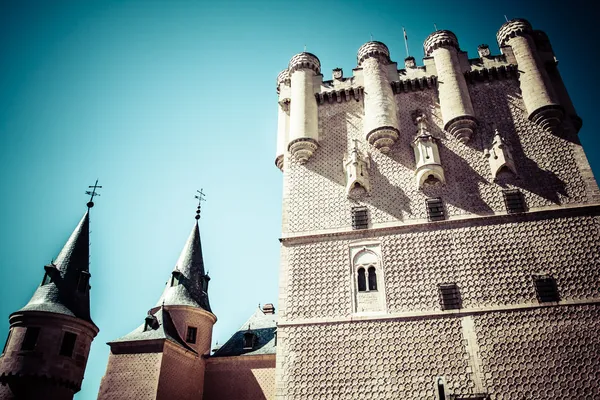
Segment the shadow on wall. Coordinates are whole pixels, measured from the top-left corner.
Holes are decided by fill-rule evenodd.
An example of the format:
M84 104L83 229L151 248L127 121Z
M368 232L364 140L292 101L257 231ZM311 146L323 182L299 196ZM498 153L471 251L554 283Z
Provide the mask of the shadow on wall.
M270 359L252 360L241 360L237 357L231 357L224 359L220 359L216 362L208 361L205 375L205 382L203 400L210 400L234 399L257 400L265 400L273 398L274 392L275 370L275 357L273 354ZM261 377L261 383L257 378Z
M516 177L511 174L501 174L498 178L497 182L500 186L505 187L510 184L528 191L556 204L561 204L560 195L569 198L566 188L566 184L552 171L540 168L537 162L528 157L525 153L517 129L517 120L510 124L503 120L498 122L498 128L510 146L517 171L519 176ZM512 94L508 94L508 101L495 105L504 109L498 113L507 113L511 115L509 107L509 103L520 108L519 104L521 101L517 95ZM551 133L541 131L541 129L535 129L533 132L540 135L541 140L543 135L551 135ZM527 132L521 132L521 136L529 133ZM528 121L527 124L533 124Z
M346 179L343 164L343 160L348 151L348 125L352 125L354 120L361 119L361 114L341 112L330 117L328 125L336 127L334 133L324 128L320 140L320 148L311 160L305 164L306 168L335 183L339 188L339 193L346 199L345 190ZM379 195L361 196L358 201L350 200L350 203L368 203L377 209L381 210L399 220L403 220L403 211L410 214L410 203L409 199L399 186L391 182L380 170L376 158L371 156L369 173L372 189ZM360 141L364 146L366 141L362 137L362 129L356 128L360 133ZM363 151L368 148L363 147Z

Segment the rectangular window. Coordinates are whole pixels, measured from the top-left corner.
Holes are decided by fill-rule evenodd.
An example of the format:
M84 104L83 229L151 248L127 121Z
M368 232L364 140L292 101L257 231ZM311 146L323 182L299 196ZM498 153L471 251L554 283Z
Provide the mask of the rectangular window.
M352 207L352 229L367 229L369 221L368 220L368 211L366 207L362 206L358 207Z
M443 203L441 198L430 198L426 200L427 214L429 221L436 221L445 220L445 212Z
M188 327L187 331L186 340L187 343L195 344L196 342L197 328L195 327Z
M560 301L560 297L558 291L557 285L555 280L552 276L548 275L534 275L534 284L536 291L537 298L540 303L547 302L555 302Z
M29 351L34 349L37 342L40 331L40 327L27 327L25 335L23 341L21 345L21 350Z
M503 195L506 209L508 214L517 213L521 213L526 211L524 199L522 194L519 190L515 189L503 189Z
M12 332L12 329L10 329L2 352L3 355L5 353L8 347Z
M440 301L440 303L442 310L460 309L462 307L462 303L460 294L458 286L454 283L450 283L446 284L441 284L438 286Z
M64 356L71 357L72 357L75 344L76 343L77 335L73 333L69 332L65 332L63 338L59 354Z
M173 271L170 285L172 287L176 286L180 284L181 274L179 271Z

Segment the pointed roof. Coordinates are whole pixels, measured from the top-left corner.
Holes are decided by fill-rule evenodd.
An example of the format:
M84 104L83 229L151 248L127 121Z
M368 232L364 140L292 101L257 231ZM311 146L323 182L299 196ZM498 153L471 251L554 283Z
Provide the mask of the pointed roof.
M213 357L223 357L245 355L276 354L276 342L275 338L277 325L277 315L273 313L266 313L259 307L255 312L224 345L214 352ZM244 336L247 332L254 334L256 339L255 346L251 349L244 349Z
M187 350L197 354L198 353L182 339L177 330L170 314L164 306L155 307L148 311L148 315L145 322L133 331L124 336L109 342L109 344L116 344L126 342L144 341L153 340L158 340L162 339L167 340L184 348Z
M207 311L211 312L207 290L209 278L205 272L199 231L198 220L196 220L195 224L174 268L170 278L162 295L156 305L184 305L201 308Z
M87 281L89 277L89 209L88 209L55 260L50 264L45 266L46 274L50 277L49 281L45 279L35 292L28 304L18 311L42 311L67 315L83 319L91 322L89 298L89 285ZM80 279L85 279L84 283L80 284Z

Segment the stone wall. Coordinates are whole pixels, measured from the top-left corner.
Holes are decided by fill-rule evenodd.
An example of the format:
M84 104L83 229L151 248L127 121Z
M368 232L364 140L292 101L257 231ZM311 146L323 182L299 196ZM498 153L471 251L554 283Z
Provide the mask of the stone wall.
M254 355L252 356L216 357L208 359L205 376L204 400L234 399L239 400L269 400L274 399L275 389L275 355Z

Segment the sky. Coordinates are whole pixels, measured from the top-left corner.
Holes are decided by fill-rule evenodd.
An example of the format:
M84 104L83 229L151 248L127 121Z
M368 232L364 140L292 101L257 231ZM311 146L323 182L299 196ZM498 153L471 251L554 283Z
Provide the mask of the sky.
M261 303L277 303L282 174L274 165L277 122L276 76L303 47L320 57L324 79L331 79L331 69L342 66L347 77L356 65L356 50L372 37L387 44L400 69L406 56L401 27L406 27L410 52L422 66L423 41L436 27L453 31L471 58L477 57L477 44L488 43L494 55L499 53L494 36L506 18L524 17L549 36L559 62L559 69L584 125L579 135L595 173L600 173L600 139L595 132L596 96L600 89L594 66L598 63L593 15L583 1L558 2L514 1L493 2L439 1L206 1L60 1L0 0L0 345L7 339L9 314L25 305L43 278L43 267L56 256L86 209L86 189L98 179L102 188L91 213L91 312L100 332L93 343L82 388L75 400L95 400L108 358L107 342L128 333L142 323L148 309L156 303L195 221L195 191L202 188L206 195L200 225L205 262L211 277L209 296L217 320L212 342L224 343Z

